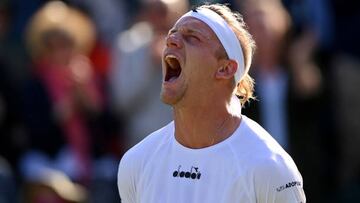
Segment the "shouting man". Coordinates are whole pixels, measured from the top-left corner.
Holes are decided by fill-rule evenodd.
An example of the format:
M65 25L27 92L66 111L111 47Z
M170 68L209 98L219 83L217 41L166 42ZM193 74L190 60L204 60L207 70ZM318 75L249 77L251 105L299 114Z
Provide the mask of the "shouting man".
M161 97L163 102L173 107L174 121L153 133L129 150L123 157L120 163L118 175L119 192L123 203L266 203L305 203L302 178L292 159L266 131L254 121L241 114L241 106L253 96L253 80L248 74L255 45L239 13L233 12L224 4L203 5L184 14L175 24L168 34L163 55L163 79Z

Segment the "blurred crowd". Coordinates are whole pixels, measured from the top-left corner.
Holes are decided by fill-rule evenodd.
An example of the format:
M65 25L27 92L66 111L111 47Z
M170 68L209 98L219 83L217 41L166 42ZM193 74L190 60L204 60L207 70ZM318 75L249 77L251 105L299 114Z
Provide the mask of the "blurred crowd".
M172 117L171 107L162 104L159 98L161 83L161 56L167 32L180 16L193 6L204 2L199 0L103 0L99 1L83 0L0 0L0 203L24 202L39 203L84 202L120 202L116 185L117 167L123 153L150 133L171 121ZM309 202L360 202L360 26L360 6L357 0L230 0L209 2L227 3L242 14L257 44L257 48L250 75L255 78L256 99L245 106L243 112L264 126L294 159L304 179L304 189Z

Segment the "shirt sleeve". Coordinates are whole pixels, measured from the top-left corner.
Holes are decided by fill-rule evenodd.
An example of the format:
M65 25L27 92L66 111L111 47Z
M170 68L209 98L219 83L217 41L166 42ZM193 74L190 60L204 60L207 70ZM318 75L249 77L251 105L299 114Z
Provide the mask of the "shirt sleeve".
M263 162L254 170L254 183L257 203L306 203L306 198L303 189L303 181L301 176L296 166L292 160L285 160L281 157L274 158Z
M136 192L135 194L136 189L135 184L135 177L134 162L130 160L128 154L125 154L121 160L119 165L118 174L118 179L117 181L119 193L121 200L122 203L135 203L136 197Z

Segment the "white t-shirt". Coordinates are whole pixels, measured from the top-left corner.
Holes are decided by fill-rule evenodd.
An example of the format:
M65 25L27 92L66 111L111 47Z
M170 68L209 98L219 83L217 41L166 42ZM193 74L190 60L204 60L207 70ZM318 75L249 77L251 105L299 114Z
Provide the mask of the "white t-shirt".
M118 186L122 203L244 203L305 203L305 196L303 190L302 178L292 159L270 135L258 124L245 116L242 116L241 122L237 130L227 139L215 145L200 149L191 149L183 146L176 141L174 134L174 122L151 134L132 148L125 154L120 162L118 176Z

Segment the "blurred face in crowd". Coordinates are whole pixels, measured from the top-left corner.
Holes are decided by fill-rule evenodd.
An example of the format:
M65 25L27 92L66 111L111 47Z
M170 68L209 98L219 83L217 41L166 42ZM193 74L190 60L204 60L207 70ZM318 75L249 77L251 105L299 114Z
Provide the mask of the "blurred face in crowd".
M67 65L72 57L74 53L75 49L74 39L69 35L66 33L62 31L54 30L55 31L50 31L46 32L43 36L43 41L45 48L44 52L44 56L53 63L55 64L62 65Z
M257 62L261 61L262 63L266 62L271 63L278 58L285 38L284 38L287 31L289 25L289 21L288 16L286 12L283 7L277 3L273 3L269 2L264 4L250 2L244 7L246 11L244 16L252 34L255 39L257 43Z
M192 17L185 17L176 23L172 29L171 28L166 39L166 45L163 54L162 67L163 71L163 81L162 85L161 98L164 103L174 106L175 105L197 104L200 98L206 98L206 95L210 92L215 83L215 75L218 68L222 65L223 59L221 59L219 53L223 48L215 34L204 22Z

